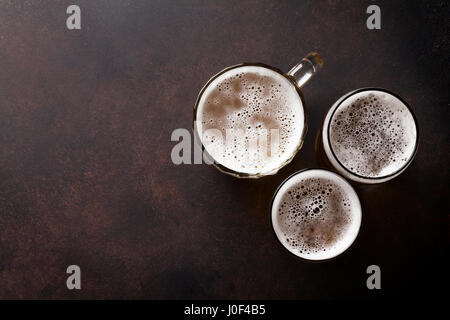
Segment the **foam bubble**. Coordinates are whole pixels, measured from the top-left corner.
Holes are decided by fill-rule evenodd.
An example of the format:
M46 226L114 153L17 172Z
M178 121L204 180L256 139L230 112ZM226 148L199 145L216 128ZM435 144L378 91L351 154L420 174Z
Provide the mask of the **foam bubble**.
M258 66L242 66L230 70L222 74L212 81L206 89L199 100L197 112L197 126L199 134L206 149L215 161L232 170L251 174L266 173L277 169L282 163L286 162L299 147L304 129L304 118L302 102L293 84L282 75L270 69Z
M415 148L417 131L413 116L405 104L394 96L382 91L363 91L344 100L334 113L330 125L330 143L336 157L346 169L363 177L381 177L393 174L402 169L412 156Z
M295 254L306 259L319 260L330 258L339 254L350 246L358 233L361 217L361 209L357 195L348 183L342 178L335 174L325 170L315 169L301 172L292 177L282 185L275 198L272 210L272 220L275 231L279 239L286 248Z

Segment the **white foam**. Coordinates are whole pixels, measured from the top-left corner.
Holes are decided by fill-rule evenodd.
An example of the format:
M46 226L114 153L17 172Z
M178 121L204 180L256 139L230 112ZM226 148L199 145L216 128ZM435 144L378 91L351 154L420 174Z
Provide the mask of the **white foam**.
M346 169L361 176L375 178L387 176L395 173L402 169L412 156L415 150L417 131L414 119L408 108L401 100L386 92L373 90L359 92L344 100L336 110L331 121L329 134L331 147L336 157Z
M292 253L302 258L310 260L323 260L335 257L345 251L354 241L358 234L361 222L361 206L357 194L347 181L338 175L329 171L320 169L311 169L297 173L282 184L274 198L272 206L271 218L273 227L279 241ZM311 246L307 243L306 235L302 233L302 228L311 225L320 227L320 223L328 229L332 228L333 237L325 246L319 237L318 246ZM315 195L301 194L302 190L307 190L313 181L319 182L330 189L329 193L322 193L319 189ZM304 205L311 202L312 207L299 208L298 205ZM314 206L313 216L305 216L305 212L310 212ZM343 211L337 215L336 206L342 207ZM335 223L336 228L327 224L333 221L340 221ZM320 237L322 233L314 232ZM318 205L323 205L319 211ZM343 203L333 203L338 201Z
M301 145L305 127L305 121L302 101L293 83L277 72L260 66L241 66L227 71L216 78L206 87L197 105L197 120L195 125L201 140L206 150L214 159L218 163L227 168L237 172L249 174L268 174L276 172L278 168L292 157Z

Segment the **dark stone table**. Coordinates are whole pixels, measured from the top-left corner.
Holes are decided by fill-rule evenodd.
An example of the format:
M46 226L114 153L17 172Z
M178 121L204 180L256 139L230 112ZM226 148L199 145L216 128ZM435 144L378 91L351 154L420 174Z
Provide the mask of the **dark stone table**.
M77 0L81 10L81 30L66 29L68 1L1 1L0 6L0 298L216 298L289 299L357 297L370 298L432 295L448 282L449 220L449 9L447 1L375 1L381 8L381 30L366 29L366 8L374 1L141 1ZM338 259L318 265L297 260L279 246L269 224L269 204L274 191L287 176L300 169L317 166L313 140L330 105L344 93L363 86L380 86L398 93L412 106L420 125L420 147L414 162L400 177L382 185L357 190L363 205L363 225L356 244ZM292 163L273 176L254 181L234 179L207 165L174 165L171 161L171 132L177 128L191 128L192 111L198 92L209 77L225 67L242 62L262 62L287 71L309 51L318 51L324 59L324 68L303 89L309 115L309 130L304 146ZM66 289L66 268L74 263L82 269L82 290ZM382 290L366 289L366 267L372 264L380 265Z

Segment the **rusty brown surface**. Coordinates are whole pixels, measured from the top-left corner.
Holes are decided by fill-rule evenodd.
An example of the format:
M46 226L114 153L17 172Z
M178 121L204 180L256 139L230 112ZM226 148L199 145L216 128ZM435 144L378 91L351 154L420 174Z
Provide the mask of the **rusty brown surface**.
M0 6L0 298L108 298L202 298L277 299L370 297L431 294L447 277L449 215L449 94L448 90L449 10L445 1L419 2L376 1L382 10L382 30L369 31L365 26L367 1L80 1L83 29L71 32L65 28L67 1L1 1ZM313 141L328 107L344 93L365 86L385 87L399 94L412 106L420 125L420 147L414 162L400 177L383 185L357 189L363 205L363 223L360 235L352 249L334 261L313 265L295 259L279 246L269 226L269 207L272 194L284 178L301 168L317 166ZM192 110L197 94L209 77L227 66L243 62L262 62L287 71L303 56L314 49L324 57L324 68L303 90L309 114L309 130L304 146L293 162L276 175L255 181L240 180L223 175L210 165L172 165L170 133L176 128L191 128ZM372 263L382 267L382 291L376 292L366 290L366 267ZM82 291L66 289L66 267L72 263L82 267Z

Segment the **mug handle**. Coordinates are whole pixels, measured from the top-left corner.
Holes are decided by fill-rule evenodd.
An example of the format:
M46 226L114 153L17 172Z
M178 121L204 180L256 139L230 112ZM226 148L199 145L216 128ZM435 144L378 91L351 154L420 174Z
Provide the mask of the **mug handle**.
M311 52L290 70L287 74L294 79L300 89L323 65L323 60L317 52Z

